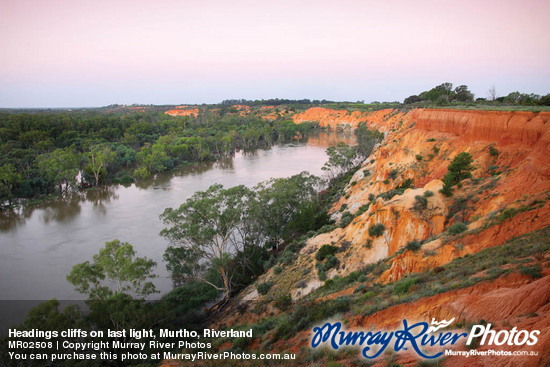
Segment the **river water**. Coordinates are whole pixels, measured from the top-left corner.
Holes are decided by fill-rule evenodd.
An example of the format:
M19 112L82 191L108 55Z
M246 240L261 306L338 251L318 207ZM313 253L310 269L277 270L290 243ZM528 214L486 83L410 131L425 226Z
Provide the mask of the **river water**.
M90 190L69 199L58 198L27 206L19 211L0 213L0 300L45 300L53 298L68 300L75 300L85 298L73 290L66 277L73 265L91 259L106 242L115 239L131 243L139 256L145 256L158 262L155 272L158 276L154 281L161 295L173 288L161 256L169 243L158 234L164 228L159 216L167 207L177 207L195 192L206 189L215 182L228 187L242 184L252 186L271 177L287 177L305 171L318 175L322 174L321 168L327 159L326 148L339 142L354 143L351 135L321 133L308 139L307 143L293 143L277 145L267 150L257 150L253 152L239 152L233 157L213 162L197 164L159 175L153 179L126 187L120 185L98 190Z

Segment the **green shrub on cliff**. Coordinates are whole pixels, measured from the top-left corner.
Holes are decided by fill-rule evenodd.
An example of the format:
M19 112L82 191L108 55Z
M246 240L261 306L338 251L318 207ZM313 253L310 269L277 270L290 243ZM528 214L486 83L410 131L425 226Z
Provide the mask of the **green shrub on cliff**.
M377 237L381 236L384 232L385 231L385 227L384 224L380 223L377 223L369 228L368 232L371 237Z
M471 173L474 169L472 156L466 152L462 152L456 156L448 167L448 171L443 180L444 185L440 192L447 196L451 196L453 192L453 186L460 185L461 181L472 176Z

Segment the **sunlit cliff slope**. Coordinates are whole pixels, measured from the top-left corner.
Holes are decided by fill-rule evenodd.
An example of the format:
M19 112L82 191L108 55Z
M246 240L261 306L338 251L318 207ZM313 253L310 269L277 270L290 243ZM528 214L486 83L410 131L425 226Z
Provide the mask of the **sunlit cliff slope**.
M539 329L542 336L536 346L520 349L540 351L538 356L511 359L492 357L445 357L440 364L451 366L527 365L540 366L549 364L550 336L550 255L548 238L550 221L550 113L418 109L406 113L393 110L384 110L367 113L312 108L293 116L294 123L313 121L324 127L357 127L360 122L385 133L385 138L355 173L330 211L337 224L310 237L290 265L284 265L277 275L272 268L255 283L270 282L274 286L264 295L260 295L254 285L248 287L214 324L218 326L258 323L269 317L293 313L297 304L348 297L351 305L349 310L337 316L339 320L348 320L348 326L379 329L397 327L403 319L425 321L455 318L455 326L460 329L484 319L498 329ZM273 351L290 350L304 354L311 335L311 328L280 337L280 330L260 336L249 348ZM475 168L470 179L464 180L450 198L440 193L448 165L456 155L464 151L472 155ZM337 246L338 265L326 271L326 279L321 279L315 255L322 245ZM395 363L414 366L417 358L409 352L380 358L376 363L384 366L390 357ZM282 307L276 302L288 294L292 295L292 306ZM339 225L339 219L350 213L353 220ZM370 229L381 223L383 230L376 233ZM519 347L491 347L516 351ZM465 349L462 344L454 349ZM479 350L490 348L482 345Z

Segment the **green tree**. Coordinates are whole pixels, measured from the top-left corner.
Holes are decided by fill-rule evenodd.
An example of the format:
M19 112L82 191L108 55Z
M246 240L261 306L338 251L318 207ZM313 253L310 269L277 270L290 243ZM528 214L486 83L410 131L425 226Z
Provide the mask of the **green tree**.
M466 85L461 85L457 87L456 87L454 91L456 101L457 100L463 102L469 102L473 101L474 97L473 93L471 93Z
M93 256L93 262L88 261L75 265L66 279L74 286L76 291L82 294L88 294L90 299L101 300L106 300L117 294L135 295L139 297L143 297L157 292L153 283L149 279L156 277L152 272L157 263L144 257L137 257L132 245L115 239L106 243L104 248L100 249L99 253Z
M21 180L21 175L17 173L15 167L11 164L5 164L0 167L0 208L4 202L4 201L13 199L13 192L16 187L20 184Z
M362 122L355 131L357 141L357 145L356 149L358 157L362 160L366 159L371 153L373 149L376 144L383 140L384 134L376 130L369 130L367 126Z
M247 223L256 225L256 230L260 232L248 231L249 235L256 234L256 238L260 237L259 243L268 242L278 244L284 239L290 236L293 230L303 232L313 228L307 228L315 225L316 215L312 215L312 208L316 209L315 212L319 212L317 197L317 190L319 183L319 178L306 172L302 172L289 178L273 178L257 185L254 189L256 194L249 204L251 217ZM312 222L304 220L302 213L307 213ZM306 227L300 229L298 226Z
M115 160L117 156L117 154L111 150L109 146L105 145L92 145L88 154L87 153L88 163L86 167L93 174L95 181L95 186L98 186L101 173L105 171L107 166Z
M243 185L227 189L219 184L214 184L205 191L197 192L177 209L167 208L160 217L169 226L161 231L161 235L167 238L171 243L164 255L168 268L172 273L173 279L180 282L185 279L198 279L210 285L216 289L224 292L225 298L229 298L231 293L231 275L228 271L232 255L241 248L244 242L243 225L245 214L246 204L251 195L251 191ZM210 267L214 267L221 277L223 286L219 286L210 281L205 275Z
M358 163L357 158L357 150L342 142L340 142L335 146L329 147L326 151L328 156L328 160L321 169L327 172L329 179L332 179L348 171L355 165Z
M57 149L50 153L40 155L37 159L39 169L42 175L50 182L55 185L59 185L60 192L67 191L72 187L76 185L76 177L79 171L79 156L72 148L66 148L64 149Z
M472 176L471 171L475 170L474 169L472 156L466 152L462 152L457 155L453 160L448 167L448 171L443 180L444 184L443 189L440 191L447 196L451 196L453 191L452 187L456 185L460 185L461 181Z
M446 82L431 89L431 90L423 92L419 95L419 98L432 101L433 102L447 102L452 100L453 94L452 83Z

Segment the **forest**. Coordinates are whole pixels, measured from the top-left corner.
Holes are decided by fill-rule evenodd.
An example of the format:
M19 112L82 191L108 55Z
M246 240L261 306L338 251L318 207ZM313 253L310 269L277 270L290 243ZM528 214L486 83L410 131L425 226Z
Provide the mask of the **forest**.
M131 112L123 111L108 112L98 109L91 110L26 113L0 113L0 206L8 205L22 198L34 198L55 194L68 194L77 190L110 183L126 184L180 166L195 162L210 161L233 154L238 149L268 148L272 143L304 138L315 124L295 124L288 120L266 121L256 116L220 115L208 110L195 118L165 115L162 111Z

